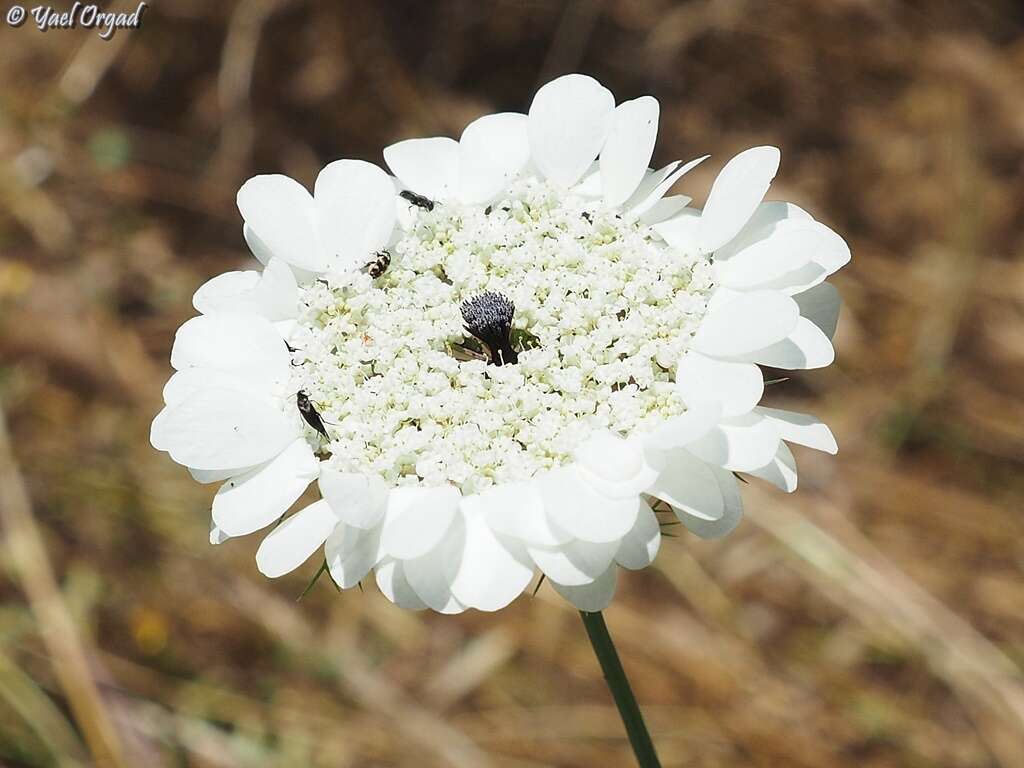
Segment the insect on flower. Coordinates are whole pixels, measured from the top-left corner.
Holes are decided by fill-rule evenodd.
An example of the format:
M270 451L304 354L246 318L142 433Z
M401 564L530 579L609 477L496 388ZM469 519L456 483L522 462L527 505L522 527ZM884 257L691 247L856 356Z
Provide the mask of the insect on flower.
M399 193L401 197L411 203L411 204L424 209L428 211L432 211L435 205L435 201L409 190L405 190Z
M391 262L391 255L389 251L385 249L375 252L373 260L366 264L364 268L371 278L376 279L383 275L387 270Z
M296 403L299 411L306 423L320 434L326 439L330 439L322 418L309 398L306 392L300 390L296 396Z

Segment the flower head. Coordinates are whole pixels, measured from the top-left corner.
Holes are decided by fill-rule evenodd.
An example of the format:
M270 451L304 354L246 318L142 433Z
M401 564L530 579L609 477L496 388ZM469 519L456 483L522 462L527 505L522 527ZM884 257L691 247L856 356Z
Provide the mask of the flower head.
M219 275L198 290L194 303L201 315L182 326L175 343L165 408L153 422L152 442L204 482L224 481L213 502L214 540L250 533L279 519L316 478L323 498L286 518L263 540L256 562L270 577L288 573L324 545L328 570L342 588L354 587L372 570L382 591L398 605L449 612L499 609L523 591L538 568L560 593L584 610L600 610L612 597L618 567L645 568L659 551L661 525L650 505L661 502L699 537L722 536L738 524L742 506L735 473L757 476L791 492L797 485L791 442L834 453L833 435L815 418L759 405L766 385L759 365L795 369L828 366L840 301L825 279L850 259L842 238L792 204L762 201L779 166L779 150L762 146L742 152L723 166L701 211L668 189L705 158L648 169L658 125L659 103L649 96L620 104L593 78L570 74L540 88L528 114L490 114L471 123L460 137L404 140L383 151L394 178L367 162L338 160L321 171L312 195L285 176L258 176L242 185L238 200L247 240L265 269Z

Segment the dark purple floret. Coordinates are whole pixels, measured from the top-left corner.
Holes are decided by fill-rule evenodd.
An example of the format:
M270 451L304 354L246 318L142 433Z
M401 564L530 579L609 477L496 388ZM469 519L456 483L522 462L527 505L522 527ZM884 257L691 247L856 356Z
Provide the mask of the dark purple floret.
M515 306L512 301L502 294L494 292L486 292L461 303L461 312L465 322L465 329L483 344L492 365L515 364L518 359L517 354L512 347L510 337Z

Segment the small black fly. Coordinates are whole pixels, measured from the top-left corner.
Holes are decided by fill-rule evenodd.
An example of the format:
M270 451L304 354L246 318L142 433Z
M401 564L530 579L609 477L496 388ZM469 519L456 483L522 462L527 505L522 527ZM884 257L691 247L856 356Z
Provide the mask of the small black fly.
M432 211L436 203L432 200L409 190L405 190L399 193L399 196L411 203L411 204L424 209L428 211Z
M313 428L326 439L330 439L325 427L323 420L305 392L300 390L296 396L296 403L299 411L306 423Z

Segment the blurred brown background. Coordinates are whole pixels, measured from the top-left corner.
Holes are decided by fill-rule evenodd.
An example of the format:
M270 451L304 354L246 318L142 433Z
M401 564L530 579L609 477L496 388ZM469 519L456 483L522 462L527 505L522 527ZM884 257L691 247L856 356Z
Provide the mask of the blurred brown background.
M147 444L175 328L192 313L190 295L204 279L248 262L233 194L257 172L285 172L311 185L318 167L341 156L380 160L384 145L413 135L454 134L484 111L526 108L539 83L573 69L598 76L622 100L651 92L663 105L657 162L712 152L715 158L686 179L700 203L715 170L734 150L766 142L783 148L783 168L769 196L797 201L849 239L855 259L836 279L846 302L837 339L838 363L773 389L769 403L811 410L830 422L842 447L837 459L801 452L801 489L792 496L748 485L746 522L725 542L667 539L655 569L624 575L608 618L666 766L1024 767L1024 260L1024 6L1014 0L903 2L888 0L513 2L182 1L153 3L140 30L118 32L110 43L87 30L0 29L0 396L10 438L0 442L0 500L5 545L0 566L0 764L7 766L629 766L633 761L577 616L545 587L498 614L449 617L402 612L371 588L338 595L325 580L296 602L317 563L274 583L258 575L252 559L258 535L211 549L206 540L211 492Z

